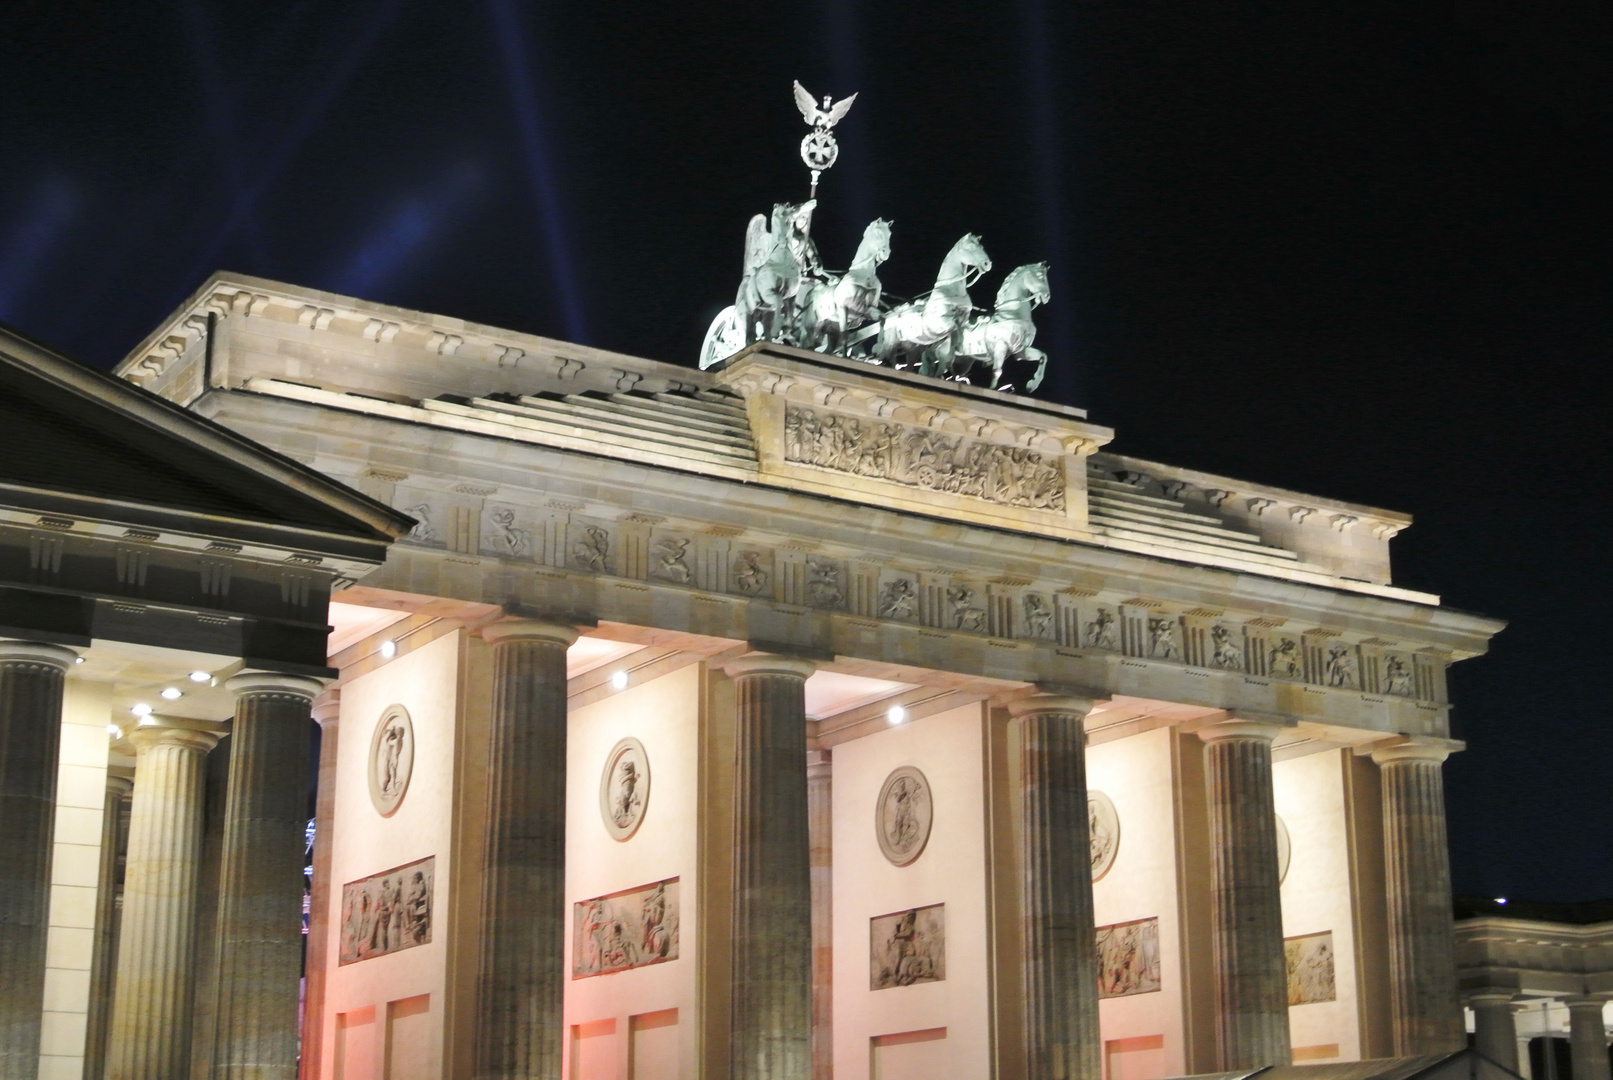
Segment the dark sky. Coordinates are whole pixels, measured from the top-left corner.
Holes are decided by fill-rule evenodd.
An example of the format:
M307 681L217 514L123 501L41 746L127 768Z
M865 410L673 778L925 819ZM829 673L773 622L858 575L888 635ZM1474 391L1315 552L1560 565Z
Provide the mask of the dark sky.
M1610 6L1578 0L1550 4L1020 3L523 5L514 0L106 4L10 1L0 17L0 318L97 366L110 366L217 267L674 361L692 363L708 320L734 295L748 216L805 191L790 79L819 94L862 93L841 129L842 160L826 178L815 232L829 264L843 266L869 217L894 220L894 255L880 275L899 294L927 288L943 251L964 231L980 232L999 269L1049 258L1055 299L1038 317L1056 368L1043 395L1086 407L1128 453L1413 513L1417 524L1394 542L1398 582L1511 622L1490 654L1453 670L1456 733L1471 744L1446 770L1457 891L1559 900L1613 896L1613 712L1608 703L1609 396Z

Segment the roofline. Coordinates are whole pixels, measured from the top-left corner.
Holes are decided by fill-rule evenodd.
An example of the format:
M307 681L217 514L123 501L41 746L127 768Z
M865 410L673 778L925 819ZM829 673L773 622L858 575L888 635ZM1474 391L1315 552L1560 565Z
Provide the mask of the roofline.
M381 539L394 540L410 531L414 519L283 455L125 380L95 371L55 351L6 324L0 322L0 360L17 367L24 367L70 392L121 412L149 428L186 439L214 454L242 464L360 523Z

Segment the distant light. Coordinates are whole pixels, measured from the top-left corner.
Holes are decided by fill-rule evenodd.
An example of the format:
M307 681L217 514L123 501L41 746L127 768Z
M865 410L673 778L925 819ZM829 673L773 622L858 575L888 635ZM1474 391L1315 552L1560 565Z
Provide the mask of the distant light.
M381 642L379 648L379 652L383 659L391 659L396 655L397 645L395 641L388 639Z
M77 656L75 659L75 664L82 664L85 662L85 658L81 656Z
M627 671L623 670L618 670L611 675L610 683L613 689L619 691L627 688L629 681L629 677Z
M197 670L190 673L188 676L191 682L202 683L210 682L212 677L209 672Z
M120 729L117 725L108 723L106 730L109 736L114 739L118 738L121 733Z
M1505 897L1498 897L1493 901L1497 904L1502 906L1506 905L1508 901Z
M151 714L152 708L149 704L143 703L137 703L130 708L130 713L138 717L145 717Z
M167 687L162 690L160 696L167 700L177 700L183 696L183 692L176 687Z
M907 718L907 711L902 705L893 705L886 713L888 721L891 725L895 725L903 723Z

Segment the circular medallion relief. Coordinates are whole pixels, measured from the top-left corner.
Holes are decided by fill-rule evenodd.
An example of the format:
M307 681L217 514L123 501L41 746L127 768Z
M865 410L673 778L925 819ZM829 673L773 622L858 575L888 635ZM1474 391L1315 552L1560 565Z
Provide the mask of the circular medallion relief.
M401 803L409 786L415 754L415 742L410 715L405 707L395 703L384 710L374 729L369 757L368 774L369 791L374 807L384 817L392 815Z
M619 741L608 755L602 772L600 786L600 812L607 831L616 841L625 841L634 835L644 818L650 793L651 780L647 754L641 742L632 736Z
M925 777L917 768L905 766L892 771L881 788L876 806L876 833L881 851L890 862L898 866L907 866L922 854L930 834L933 817L933 805L930 788Z
M1279 885L1284 881L1289 868L1291 856L1291 842L1289 832L1281 816L1275 816L1277 851L1277 858L1279 874Z
M1100 791L1088 791L1088 798L1091 874L1093 882L1101 879L1111 868L1117 855L1120 839L1120 825L1116 808L1108 796Z

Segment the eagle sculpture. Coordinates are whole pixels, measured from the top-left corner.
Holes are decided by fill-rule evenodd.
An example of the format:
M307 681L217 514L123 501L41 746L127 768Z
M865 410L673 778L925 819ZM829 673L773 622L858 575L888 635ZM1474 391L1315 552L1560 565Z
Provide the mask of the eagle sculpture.
M828 130L836 125L846 115L856 98L855 93L838 102L833 102L829 95L823 96L821 108L817 103L815 98L796 80L793 85L796 103L805 121L816 129Z

